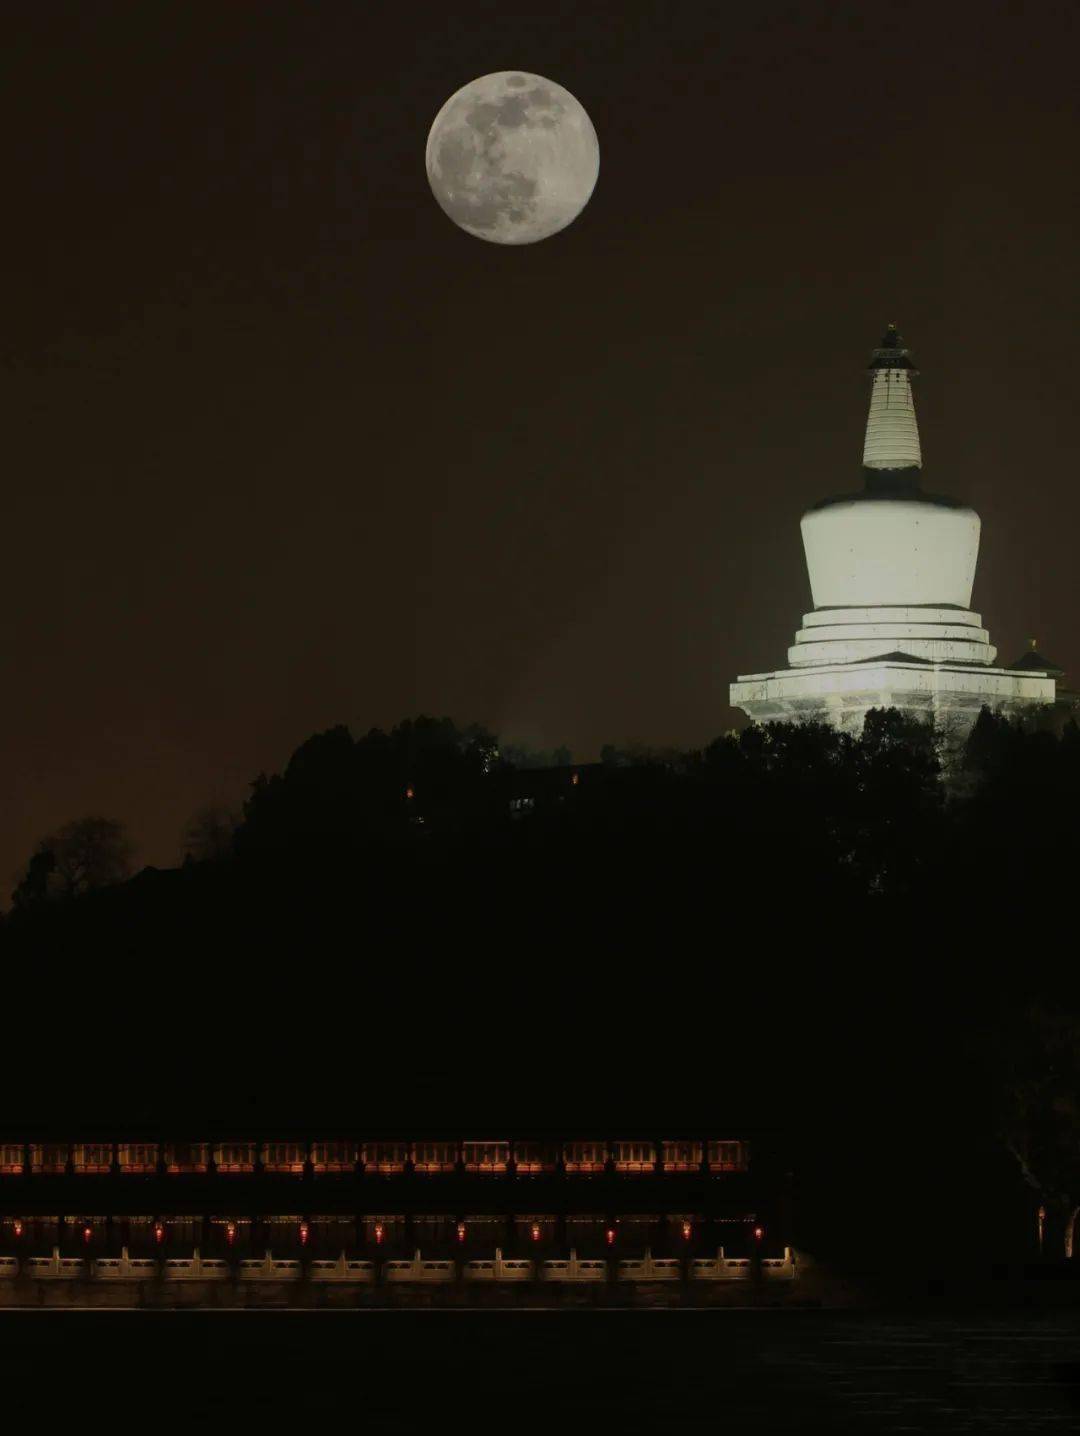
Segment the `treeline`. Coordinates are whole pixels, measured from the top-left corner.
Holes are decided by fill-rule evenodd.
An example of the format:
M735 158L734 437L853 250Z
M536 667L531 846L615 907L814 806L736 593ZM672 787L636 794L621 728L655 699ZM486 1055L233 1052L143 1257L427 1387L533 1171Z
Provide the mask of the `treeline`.
M189 832L189 860L180 868L91 884L64 854L34 853L0 940L23 1010L52 1010L53 1049L63 1051L67 1105L238 1110L244 1105L327 1114L361 1100L391 1111L524 1121L657 1118L791 1125L802 1173L818 1173L800 1197L831 1241L867 1241L883 1210L920 1211L928 1174L965 1209L970 1241L981 1223L1018 1223L972 1189L1007 1191L1022 1213L1024 1183L1039 1182L1059 1219L1080 1183L1062 1154L1080 1150L1080 1077L1059 1059L1051 1082L1044 1033L1078 1032L1074 923L1080 732L1040 733L982 712L964 751L944 769L933 731L895 711L871 712L859 737L814 724L752 727L693 752L605 752L601 764L542 766L508 758L486 730L423 717L356 738L338 727L302 743L281 772L257 778L240 815L204 814ZM4 1057L19 1081L32 1058L12 1040ZM922 1210L916 1240L951 1240Z
M932 729L893 710L872 711L858 737L818 724L774 724L724 736L697 752L604 749L601 763L573 767L566 749L542 756L506 749L486 730L423 717L355 738L342 726L313 736L298 748L280 774L258 776L239 815L204 808L185 831L185 865L290 871L299 882L346 867L361 881L364 864L389 860L407 871L418 865L434 880L440 863L495 862L505 881L528 884L539 871L546 850L557 864L584 847L592 872L615 884L629 862L711 874L711 888L793 895L810 892L841 902L928 902L1042 912L1069 892L1075 862L1074 817L1080 789L1080 733L1073 722L1059 736L981 713L962 754L944 770ZM75 820L37 845L15 890L11 916L16 928L41 913L128 879L133 851L119 823L101 817Z
M814 724L774 724L720 737L698 752L605 750L602 763L545 767L504 752L488 731L425 716L355 738L340 726L301 743L280 773L257 777L239 814L204 811L189 828L182 867L127 876L132 852L118 823L81 819L42 842L29 860L0 933L4 947L62 962L106 952L110 963L149 962L151 975L176 959L273 967L300 959L310 982L342 991L376 969L384 1001L414 972L430 995L469 993L478 1005L524 992L529 1014L556 1000L648 1005L657 1001L754 1001L783 990L805 1011L851 1003L894 1026L905 1001L922 1015L1053 996L1063 1002L1076 985L1072 936L1080 782L1080 731L1071 723L1057 736L983 713L946 771L932 729L893 710L871 711L859 736ZM244 981L254 1002L268 984Z

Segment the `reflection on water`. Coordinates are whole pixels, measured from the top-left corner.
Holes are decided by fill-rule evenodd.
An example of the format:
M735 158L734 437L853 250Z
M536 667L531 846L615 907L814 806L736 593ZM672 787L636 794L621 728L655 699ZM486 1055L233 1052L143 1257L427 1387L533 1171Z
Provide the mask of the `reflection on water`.
M334 1421L382 1432L430 1431L464 1418L474 1429L634 1431L1032 1431L1076 1429L1080 1416L1080 1312L957 1318L773 1311L413 1311L371 1312L9 1312L0 1314L0 1337L6 1357L5 1416L35 1419L54 1402L50 1393L61 1374L65 1390L81 1389L136 1420L170 1410L207 1425Z

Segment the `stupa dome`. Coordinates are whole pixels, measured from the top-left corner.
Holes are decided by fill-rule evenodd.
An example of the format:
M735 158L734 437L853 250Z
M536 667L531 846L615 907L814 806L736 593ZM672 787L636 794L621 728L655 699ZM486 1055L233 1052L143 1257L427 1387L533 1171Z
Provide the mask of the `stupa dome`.
M970 607L980 539L980 516L961 503L916 493L869 491L816 504L802 517L801 528L814 608L904 606Z

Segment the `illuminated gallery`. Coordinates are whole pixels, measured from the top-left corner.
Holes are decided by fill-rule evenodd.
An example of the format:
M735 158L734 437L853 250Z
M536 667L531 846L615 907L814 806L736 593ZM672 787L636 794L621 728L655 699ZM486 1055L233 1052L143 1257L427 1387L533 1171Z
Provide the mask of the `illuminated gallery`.
M358 1300L408 1300L409 1290L443 1287L449 1300L484 1287L531 1291L556 1301L560 1290L591 1288L597 1297L658 1284L696 1291L702 1301L746 1298L753 1290L779 1300L793 1285L787 1164L771 1135L580 1136L474 1139L437 1133L422 1141L385 1134L278 1140L165 1139L135 1132L119 1139L44 1140L7 1133L0 1145L0 1304L108 1303L110 1290L142 1303L244 1304L257 1295L298 1305Z
M814 608L804 615L784 669L740 676L730 687L730 702L757 722L814 720L857 733L869 709L891 707L928 719L955 741L964 738L982 707L1010 716L1054 706L1058 671L1033 651L1011 669L995 666L996 651L978 613L970 609L980 538L980 516L958 500L922 490L922 455L912 392L913 360L896 328L891 325L870 360L871 392L863 455L864 488L816 503L802 517L801 530Z

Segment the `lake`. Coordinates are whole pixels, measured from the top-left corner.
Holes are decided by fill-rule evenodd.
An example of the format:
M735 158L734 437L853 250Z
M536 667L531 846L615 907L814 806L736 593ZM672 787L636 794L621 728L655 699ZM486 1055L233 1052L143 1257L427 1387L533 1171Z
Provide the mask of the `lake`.
M1066 1431L1080 1426L1080 1312L890 1315L849 1312L654 1309L531 1311L4 1311L0 1315L5 1377L4 1410L9 1424L63 1412L78 1425L98 1410L120 1430L175 1417L198 1427L347 1424L349 1429L390 1433L439 1430L463 1422L474 1429L632 1431Z

